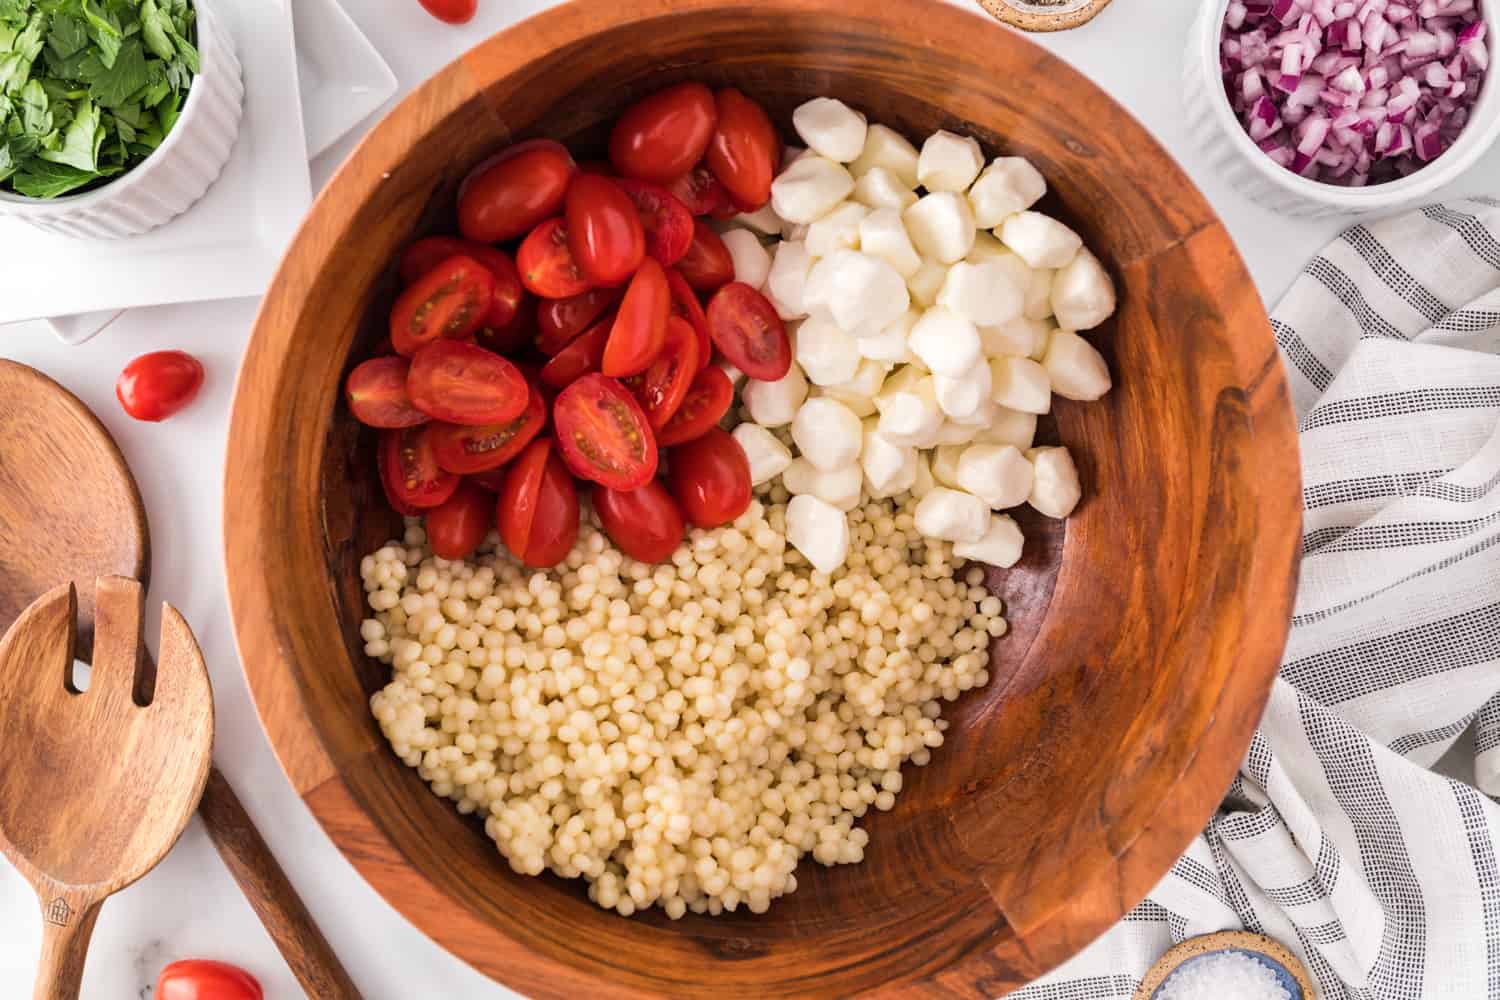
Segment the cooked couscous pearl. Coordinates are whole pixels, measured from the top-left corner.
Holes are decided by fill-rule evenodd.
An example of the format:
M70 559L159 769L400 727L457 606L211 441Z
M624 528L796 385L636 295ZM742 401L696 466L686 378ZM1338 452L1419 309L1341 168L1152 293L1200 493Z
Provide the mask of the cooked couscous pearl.
M711 531L693 530L668 563L640 564L610 547L590 514L561 569L534 572L514 563L493 534L469 563L433 557L419 521L409 520L402 543L390 542L360 563L372 617L360 625L366 652L392 666L392 681L371 698L372 711L398 755L463 813L477 813L515 871L587 878L595 903L625 915L655 904L672 917L746 907L757 914L797 885L793 872L804 853L825 865L860 862L869 836L854 824L872 807L889 811L902 787L901 764L925 765L945 737L939 703L987 682L988 640L1006 632L1000 601L985 590L977 567L956 581L951 545L918 537L909 494L850 512L850 557L832 576L817 573L785 539L787 493L768 484L735 524Z

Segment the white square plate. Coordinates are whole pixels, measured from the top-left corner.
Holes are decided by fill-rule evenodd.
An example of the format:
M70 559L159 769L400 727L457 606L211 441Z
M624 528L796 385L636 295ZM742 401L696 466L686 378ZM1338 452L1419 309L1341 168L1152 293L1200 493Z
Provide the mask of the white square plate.
M385 61L336 0L293 0L297 57L302 106L309 158L316 158L397 92L397 79Z

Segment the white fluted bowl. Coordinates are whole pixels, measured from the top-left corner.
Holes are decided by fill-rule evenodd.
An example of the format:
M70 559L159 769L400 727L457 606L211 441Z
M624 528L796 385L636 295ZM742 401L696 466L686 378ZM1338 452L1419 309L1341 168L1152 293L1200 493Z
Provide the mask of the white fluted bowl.
M238 133L243 101L242 73L232 37L216 11L215 0L194 0L197 16L197 45L201 70L193 79L179 118L160 146L141 162L107 184L87 192L50 199L35 199L0 191L0 216L18 217L42 229L67 236L101 239L120 238L147 232L175 218L197 202L219 176L230 155Z

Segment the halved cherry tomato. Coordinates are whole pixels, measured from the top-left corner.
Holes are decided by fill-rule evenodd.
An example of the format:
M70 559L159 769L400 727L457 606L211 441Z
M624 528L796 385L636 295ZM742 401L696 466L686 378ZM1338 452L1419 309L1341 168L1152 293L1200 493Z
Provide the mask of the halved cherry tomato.
M705 162L741 211L756 211L769 201L771 187L782 152L782 145L774 126L763 108L734 88L723 88L716 93L717 122L714 134L705 154Z
M483 323L493 297L494 277L486 267L471 257L457 256L444 261L406 288L396 300L390 316L390 332L392 343L398 353L409 357L424 345L445 337L458 340L473 334Z
M668 422L682 404L697 371L697 337L690 323L672 315L667 321L666 336L658 355L643 372L624 380L641 405L653 430L658 430Z
M458 196L458 218L460 230L466 238L485 243L503 242L522 235L561 210L568 186L578 168L566 148L555 141L538 139L516 144L481 162L462 183Z
M507 323L496 325L486 324L476 333L475 342L480 346L504 356L510 356L520 351L532 342L536 334L536 298L522 290L514 313Z
M705 166L699 165L667 185L669 192L681 202L693 216L715 215L734 210L726 190Z
M137 420L155 422L168 418L190 404L197 395L204 381L204 367L196 358L186 352L169 350L148 353L132 360L122 371L116 382L117 399L126 413Z
M462 481L451 497L442 504L429 510L424 517L428 542L434 554L442 558L452 560L464 559L475 551L483 541L491 526L496 504L492 497L476 485Z
M477 0L418 0L431 16L450 24L465 24L473 18L477 10Z
M257 980L246 971L230 964L211 960L182 960L168 964L159 975L153 995L156 1000L263 1000L263 992Z
M668 477L671 494L689 521L702 528L713 528L733 521L748 508L751 498L751 484L748 460L742 447L730 434L718 428L710 428L704 434L673 449L670 454Z
M409 284L450 258L469 255L472 248L483 244L448 236L432 236L416 240L403 250L398 263L398 271L403 284Z
M697 438L716 425L728 410L733 400L733 384L725 372L714 364L697 373L680 406L670 420L655 433L660 447L675 446Z
M617 377L636 374L644 370L660 352L665 337L671 299L664 270L655 259L646 258L641 263L622 300L602 359L601 370L606 375Z
M576 540L579 526L579 504L575 482L547 437L534 440L509 469L497 502L496 517L501 538L512 553L526 565L539 567L554 566L565 558Z
M410 363L407 359L395 356L373 358L362 363L353 370L346 381L346 399L355 418L367 426L390 429L412 426L427 422L428 416L412 405L407 394L406 381Z
M404 515L413 515L424 509L436 506L449 498L458 487L459 477L438 467L435 459L427 426L388 430L382 433L377 454L377 459L382 482L388 500L393 509Z
M574 178L567 192L565 203L565 218L569 244L573 258L585 276L597 284L608 286L620 284L636 270L645 252L645 237L639 214L632 199L609 178L584 174Z
M407 380L407 392L413 406L437 420L473 426L508 422L522 415L528 404L529 388L520 371L509 361L481 347L442 339L425 347L413 357Z
M669 182L691 169L702 157L714 133L717 116L714 94L702 83L686 82L656 92L628 108L616 122L609 141L609 157L616 170L624 176L662 183Z
M667 560L682 542L685 527L683 517L668 491L658 479L653 479L634 491L618 491L600 487L591 492L592 503L605 532L619 549L627 555L642 562L655 563Z
M472 483L492 493L497 494L501 491L508 471L505 467L487 470L464 477L464 481Z
M536 310L537 329L536 344L538 350L549 357L555 356L592 325L606 309L618 302L624 291L619 288L598 288L568 298L540 300Z
M420 239L407 247L400 258L399 269L403 282L409 284L441 263L455 256L468 256L485 266L495 279L490 308L485 315L483 325L502 329L513 319L525 294L515 265L508 254L489 245L447 236L434 236Z
M645 252L665 266L671 266L687 252L693 233L693 218L684 205L672 194L660 186L640 180L620 179L614 182L635 204L645 235Z
M709 302L707 313L709 332L715 346L728 361L751 378L763 381L777 381L788 373L792 358L791 345L783 323L772 304L761 293L741 282L733 282L719 290Z
M503 465L516 455L539 434L546 422L547 414L546 402L538 390L532 385L525 411L512 421L478 426L444 423L434 425L431 435L431 442L437 463L442 469L459 474L474 474Z
M685 318L694 329L699 344L698 365L700 370L708 366L712 358L712 343L709 335L706 315L694 291L680 273L674 269L667 269L668 285L672 300L672 314Z
M613 314L606 314L605 318L577 338L542 367L539 378L542 385L557 390L561 390L585 374L599 370L614 321Z
M695 219L693 229L693 238L686 253L678 260L675 266L693 289L703 292L711 292L734 280L733 259L720 236L701 219Z
M593 372L579 378L560 393L554 405L553 420L561 454L569 469L579 477L613 489L634 490L648 482L655 474L658 462L657 447L645 414L629 391L618 380Z
M571 251L567 227L562 218L552 218L540 224L523 241L517 253L517 261L521 274L521 280L526 289L545 298L564 298L580 294L593 287L594 282L583 273Z

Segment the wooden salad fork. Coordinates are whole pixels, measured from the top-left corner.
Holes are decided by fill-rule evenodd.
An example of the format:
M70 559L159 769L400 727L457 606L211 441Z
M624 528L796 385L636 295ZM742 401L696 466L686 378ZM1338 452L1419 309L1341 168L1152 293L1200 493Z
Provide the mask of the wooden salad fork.
M159 654L153 676L142 642L143 587L124 577L97 579L91 680L81 693L73 681L78 602L72 583L58 586L30 604L0 641L0 749L8 760L0 775L0 849L34 888L42 908L44 932L34 1000L76 1000L89 941L102 901L150 871L174 845L200 801L210 768L214 713L209 677L199 647L181 615L170 605L163 606Z

